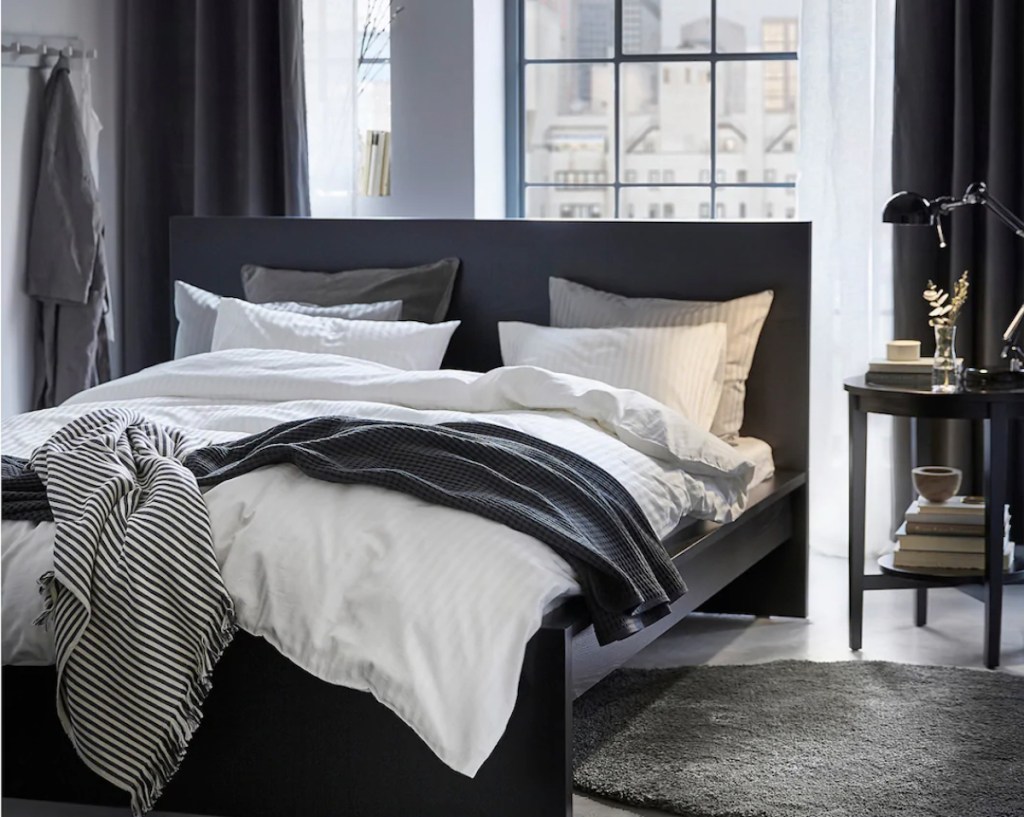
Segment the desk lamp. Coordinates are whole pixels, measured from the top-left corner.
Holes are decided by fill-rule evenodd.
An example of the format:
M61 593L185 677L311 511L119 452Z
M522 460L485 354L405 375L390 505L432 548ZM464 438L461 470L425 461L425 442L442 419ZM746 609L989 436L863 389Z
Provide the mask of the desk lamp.
M969 185L961 197L943 196L930 200L916 193L904 191L895 194L885 204L882 221L898 225L933 226L937 229L940 247L947 247L940 217L964 206L980 204L988 208L1019 237L1024 238L1024 221L988 193L985 182L977 182ZM1024 305L1022 305L1002 336L1003 344L999 363L987 368L968 368L964 370L964 386L969 389L1024 389Z

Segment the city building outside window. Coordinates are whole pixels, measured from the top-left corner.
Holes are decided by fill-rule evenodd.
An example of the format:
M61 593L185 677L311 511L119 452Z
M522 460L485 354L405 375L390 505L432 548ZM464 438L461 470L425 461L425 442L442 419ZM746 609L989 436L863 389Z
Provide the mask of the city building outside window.
M509 99L509 216L581 218L598 211L599 217L714 218L729 213L769 218L777 211L795 218L792 200L799 151L797 61L800 0L578 0L506 0L513 25L507 33L512 92ZM576 172L567 190L565 171Z

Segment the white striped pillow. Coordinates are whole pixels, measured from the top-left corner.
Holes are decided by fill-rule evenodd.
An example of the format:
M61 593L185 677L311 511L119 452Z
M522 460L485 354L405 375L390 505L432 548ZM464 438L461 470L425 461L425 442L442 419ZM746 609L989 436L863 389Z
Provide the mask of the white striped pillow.
M223 297L181 281L175 281L174 304L178 327L176 335L174 355L175 359L210 351L217 314L217 306ZM403 302L395 300L363 304L346 304L326 307L296 302L279 302L260 304L265 308L314 316L347 318L355 320L379 320L392 321L400 319Z
M341 355L362 359L406 370L438 370L458 321L430 324L411 321L369 321L309 316L266 309L262 306L231 298L223 298L218 306L212 346L213 351L240 348L271 349Z
M703 430L709 429L721 396L727 331L724 322L692 327L644 328L607 328L601 329L544 327L520 322L499 322L499 335L504 365L527 365L601 381L613 386L641 392L682 413Z
M774 293L769 290L725 302L672 300L656 298L630 298L594 289L553 276L549 281L551 326L568 327L648 327L693 326L724 321L728 329L724 381L721 399L711 426L711 432L730 443L738 438L743 421L746 384L761 331L773 301Z

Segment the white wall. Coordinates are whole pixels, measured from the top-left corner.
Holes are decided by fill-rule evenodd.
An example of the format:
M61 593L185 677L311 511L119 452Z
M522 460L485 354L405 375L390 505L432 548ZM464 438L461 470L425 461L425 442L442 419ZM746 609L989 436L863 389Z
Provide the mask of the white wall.
M392 24L391 40L392 68L392 195L380 198L359 197L355 215L454 218L502 218L504 214L504 52L502 0L401 0L402 9Z
M2 68L2 207L0 211L2 258L0 285L0 414L5 417L31 408L33 344L35 322L33 305L23 293L25 266L25 247L32 196L37 173L40 101L48 71L6 66ZM120 155L121 89L120 50L124 0L3 0L1 26L6 37L21 34L79 38L86 47L98 50L98 58L91 62L94 107L103 126L99 144L99 185L106 226L106 249L116 316L120 315ZM119 350L111 349L115 372L119 370Z

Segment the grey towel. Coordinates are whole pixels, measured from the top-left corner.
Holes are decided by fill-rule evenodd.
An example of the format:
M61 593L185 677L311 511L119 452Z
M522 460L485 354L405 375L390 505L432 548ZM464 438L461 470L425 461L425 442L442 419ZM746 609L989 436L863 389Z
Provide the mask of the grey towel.
M35 367L35 409L58 405L73 394L109 379L110 305L104 246L104 229L97 186L91 168L87 142L69 74L69 62L63 55L54 67L44 92L43 107L44 122L38 177L28 237L26 292L40 304Z

